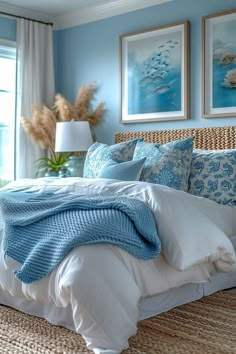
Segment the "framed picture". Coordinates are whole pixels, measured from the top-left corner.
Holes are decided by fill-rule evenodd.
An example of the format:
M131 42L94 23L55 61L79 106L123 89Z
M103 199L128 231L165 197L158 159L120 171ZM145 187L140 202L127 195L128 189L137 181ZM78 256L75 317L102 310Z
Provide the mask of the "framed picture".
M189 118L189 23L185 21L157 27L142 31L124 34L120 36L120 66L121 88L121 123L132 123L177 120L181 120Z
M203 17L202 22L202 116L206 118L219 117L236 116L236 10L232 10L230 11L211 15Z

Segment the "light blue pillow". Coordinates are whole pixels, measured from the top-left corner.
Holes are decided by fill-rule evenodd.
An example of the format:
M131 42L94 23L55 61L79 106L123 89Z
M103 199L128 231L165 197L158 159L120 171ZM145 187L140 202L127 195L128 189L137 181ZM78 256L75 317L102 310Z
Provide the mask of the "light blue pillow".
M133 155L135 147L137 142L142 139L135 139L127 141L121 143L109 146L105 144L97 142L90 146L86 156L84 167L83 177L88 178L97 178L104 164L111 159L117 162L122 162L132 160Z
M182 140L175 141L162 145L143 142L138 142L134 152L133 160L139 160L146 157L146 159L140 179L142 181L164 185L180 190L187 191L188 189L188 180L190 172L191 161L192 157L193 143L194 138L190 137Z
M138 181L140 178L144 163L146 159L147 158L143 158L143 159L135 161L117 162L113 160L108 160L110 161L106 162L99 174L98 178L104 178L121 180L126 181Z
M205 197L215 201L221 204L227 204L234 200L235 200L236 186L236 150L194 150L192 159L191 170L189 181L189 192L195 195Z

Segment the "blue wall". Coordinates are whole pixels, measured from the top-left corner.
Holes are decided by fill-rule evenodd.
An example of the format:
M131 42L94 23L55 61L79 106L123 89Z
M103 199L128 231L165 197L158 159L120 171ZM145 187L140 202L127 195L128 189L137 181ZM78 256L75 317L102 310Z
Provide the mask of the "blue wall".
M14 19L4 17L0 17L0 38L3 39L7 40L16 41L16 20Z
M109 143L113 142L115 132L123 130L151 130L190 127L235 125L235 118L227 118L205 119L201 118L201 17L208 14L232 9L236 7L235 0L176 0L172 2L95 22L60 31L54 32L54 42L56 89L71 101L75 99L79 86L95 80L100 87L94 104L104 100L106 104L106 110L103 123L96 130L97 140ZM183 20L189 20L191 25L191 63L190 67L191 79L191 119L187 121L162 122L135 124L119 124L119 117L120 106L119 97L119 35L132 31L141 30L155 26ZM16 40L16 23L15 19L0 17L0 38L11 40Z
M104 121L96 130L96 136L98 141L109 143L113 142L115 132L125 130L149 130L191 127L236 125L236 118L225 118L205 119L201 118L201 24L202 16L217 12L224 11L236 8L235 0L176 0L172 2L121 15L95 22L55 32L56 60L56 85L57 91L63 93L71 102L75 98L79 86L95 80L100 87L94 104L104 100L106 104L106 109ZM191 63L190 67L191 79L191 119L184 121L162 122L134 124L119 124L119 117L119 35L125 33L183 20L190 20L191 42Z

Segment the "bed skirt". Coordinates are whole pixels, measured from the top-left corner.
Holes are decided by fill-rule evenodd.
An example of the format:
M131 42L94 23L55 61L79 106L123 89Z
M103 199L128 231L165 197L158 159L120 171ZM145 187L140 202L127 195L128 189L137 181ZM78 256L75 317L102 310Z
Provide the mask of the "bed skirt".
M141 299L139 306L139 318L140 320L152 317L163 312L165 312L177 306L200 299L201 298L221 290L236 287L236 271L231 273L218 273L212 277L208 282L200 283L189 283L161 294L154 296ZM36 301L28 300L24 298L20 298L13 296L8 292L1 289L0 292L0 303L17 309L23 312L39 317L44 318L52 324L59 325L75 331L71 306L63 307L58 307L53 303L43 304Z

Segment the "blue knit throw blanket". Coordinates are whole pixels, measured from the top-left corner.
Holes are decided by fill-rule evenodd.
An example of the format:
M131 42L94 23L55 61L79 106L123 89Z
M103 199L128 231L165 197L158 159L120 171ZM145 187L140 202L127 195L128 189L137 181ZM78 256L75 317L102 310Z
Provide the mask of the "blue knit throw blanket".
M125 197L79 196L72 194L45 194L41 193L35 196L29 193L19 193L3 193L0 197L0 213L5 223L4 240L3 238L4 255L12 258L20 263L22 267L14 272L18 279L27 284L42 278L52 271L74 247L81 245L104 243L115 245L120 247L137 257L148 259L156 257L160 252L160 243L154 217L151 211L141 200Z

